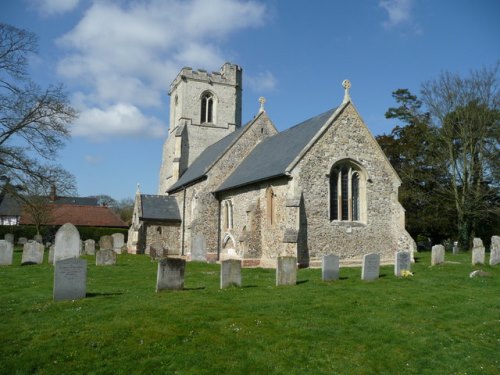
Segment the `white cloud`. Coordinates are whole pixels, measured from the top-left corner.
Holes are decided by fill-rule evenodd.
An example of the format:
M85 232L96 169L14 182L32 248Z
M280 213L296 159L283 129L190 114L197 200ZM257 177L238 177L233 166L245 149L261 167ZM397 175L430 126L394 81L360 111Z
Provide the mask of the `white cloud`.
M277 84L277 80L271 72L267 71L258 73L256 76L246 75L246 81L251 89L257 93L261 92L265 92L272 91L276 88Z
M100 164L102 161L103 160L101 156L87 154L87 155L84 156L84 160L88 163L94 165Z
M59 15L67 12L71 11L77 7L79 3L79 0L32 0L32 6L36 8L42 15L47 16Z
M215 71L226 61L221 46L235 31L262 25L266 12L265 5L256 1L242 0L152 0L136 2L114 1L94 1L73 29L58 39L58 45L65 50L66 56L58 62L58 71L66 80L78 86L75 98L80 98L81 115L78 123L96 123L98 118L107 120L92 128L90 133L77 124L73 134L82 136L114 134L144 134L161 136L157 129L160 121L144 114L150 109L168 105L164 99L170 83L183 65ZM118 126L117 120L136 119L123 127ZM139 126L145 126L145 133L138 130Z
M413 0L381 0L378 5L383 8L387 11L389 19L383 23L385 28L391 28L398 25L409 22L411 19L411 13Z

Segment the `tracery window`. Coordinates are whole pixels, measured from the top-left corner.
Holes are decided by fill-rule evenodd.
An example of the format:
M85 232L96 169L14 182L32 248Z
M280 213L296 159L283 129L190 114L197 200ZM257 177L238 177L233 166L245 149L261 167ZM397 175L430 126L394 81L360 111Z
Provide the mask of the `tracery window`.
M200 120L202 124L205 123L213 123L214 121L214 105L215 99L212 93L208 92L207 92L202 95L201 102L201 118Z
M365 184L364 179L364 175L360 167L350 161L344 161L334 165L329 176L330 190L330 220L341 221L363 221L364 211L363 207L365 194L364 189Z

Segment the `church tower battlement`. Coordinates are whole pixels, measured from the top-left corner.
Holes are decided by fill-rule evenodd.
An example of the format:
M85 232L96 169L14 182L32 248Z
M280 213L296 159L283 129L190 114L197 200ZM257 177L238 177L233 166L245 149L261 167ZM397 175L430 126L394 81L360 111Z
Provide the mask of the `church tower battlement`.
M189 67L183 67L170 86L169 94L170 98L170 118L169 135L164 144L158 194L165 194L169 187L177 181L183 173L192 163L207 147L223 138L240 127L242 114L242 68L235 64L225 63L218 72L209 73L204 70L194 70Z

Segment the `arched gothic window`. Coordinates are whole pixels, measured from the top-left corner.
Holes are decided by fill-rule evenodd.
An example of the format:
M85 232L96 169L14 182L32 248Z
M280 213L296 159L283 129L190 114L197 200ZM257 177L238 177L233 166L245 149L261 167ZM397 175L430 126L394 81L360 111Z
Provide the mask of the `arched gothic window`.
M349 161L344 161L333 166L330 175L330 220L341 221L364 221L365 183L364 175L360 167Z
M224 229L229 230L233 228L233 210L232 201L228 200L227 200L223 202L224 218Z
M200 120L202 124L205 123L213 123L214 121L214 105L215 99L212 93L208 92L207 92L202 95L201 102L201 118Z
M266 196L267 216L267 220L269 225L273 225L275 220L274 217L275 213L275 209L274 194L272 187L268 187L266 191Z

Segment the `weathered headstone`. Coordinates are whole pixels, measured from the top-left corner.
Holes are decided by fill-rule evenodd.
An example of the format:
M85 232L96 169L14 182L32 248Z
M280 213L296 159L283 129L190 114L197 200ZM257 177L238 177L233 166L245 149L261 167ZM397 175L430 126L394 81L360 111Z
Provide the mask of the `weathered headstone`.
M173 290L182 290L184 286L184 282L185 260L181 258L163 258L158 263L157 279L156 288L156 292L166 289Z
M485 248L481 239L479 238L474 238L473 240L472 259L472 263L473 265L478 264L484 264L485 262Z
M191 249L191 260L194 261L206 261L207 259L207 249L206 240L204 235L200 233L196 233L198 234L195 234L192 240Z
M60 227L56 234L55 239L54 264L55 263L60 260L71 258L78 258L80 255L80 237L79 233L77 229L72 223L67 223Z
M322 269L322 281L339 280L339 256L332 254L327 255L323 256Z
M57 301L62 300L72 300L85 298L86 294L87 266L87 260L76 258L69 258L61 260L55 262L54 275L53 299Z
M99 240L99 246L100 250L113 249L113 239L111 236L107 235L103 236L101 236Z
M405 271L410 271L411 269L411 254L408 252L400 251L395 253L395 261L394 268L395 276L400 277L402 271L407 270Z
M281 256L277 258L276 279L276 286L283 285L296 285L297 267L297 258L290 256Z
M491 266L496 265L500 263L500 237L498 236L492 236L491 241L490 252L490 256L489 263Z
M117 254L121 254L122 252L122 248L124 245L124 234L120 233L115 233L111 235L113 242L113 249Z
M459 252L458 241L454 241L453 244L453 255L457 255Z
M20 237L18 240L18 245L23 245L27 243L28 242L27 238L23 237Z
M96 264L97 266L101 265L105 266L110 265L115 265L116 263L116 254L113 249L106 249L102 250L98 250L96 253Z
M53 264L54 262L55 245L51 245L49 248L49 252L48 259L49 264Z
M432 245L431 256L431 265L436 265L444 262L445 252L444 246L442 245L434 245L433 247Z
M220 288L223 289L232 286L236 286L241 287L241 260L235 259L228 259L221 262L220 284Z
M13 244L10 242L6 240L0 240L0 265L10 265L12 264L13 254Z
M4 239L9 242L13 245L14 245L14 234L10 233L8 233L4 235Z
M85 250L85 254L88 255L95 255L95 241L92 239L87 239L84 243Z
M23 251L21 263L22 265L39 264L43 264L44 246L34 241L29 241L23 245Z
M43 239L42 235L38 234L36 234L33 239L35 241L42 244L43 243Z
M164 249L162 242L156 241L149 245L149 254L151 258L151 260L158 260L160 259L168 256L168 252L167 249Z
M363 256L362 268L362 272L361 279L365 281L370 281L375 280L379 278L380 262L380 258L379 254L374 253L370 253Z

